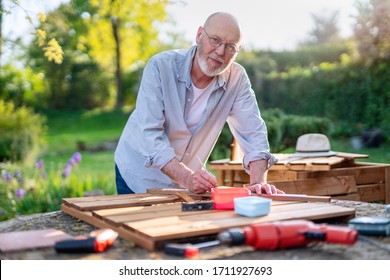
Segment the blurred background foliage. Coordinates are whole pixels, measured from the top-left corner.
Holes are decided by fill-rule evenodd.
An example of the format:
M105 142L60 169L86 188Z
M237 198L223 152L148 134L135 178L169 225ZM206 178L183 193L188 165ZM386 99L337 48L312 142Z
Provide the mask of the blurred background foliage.
M166 6L176 4L181 1L155 0L70 0L49 13L34 28L38 31L32 42L24 43L20 40L11 41L0 35L0 56L5 45L11 45L18 50L13 58L0 65L0 169L3 178L0 182L0 195L10 201L6 206L0 204L0 209L13 215L19 213L15 205L21 203L14 192L21 187L26 189L25 182L40 182L35 173L34 160L44 160L47 167L52 167L50 182L34 189L52 188L53 196L45 195L46 199L61 204L52 197L63 195L81 195L83 191L99 188L104 189L106 194L114 194L113 148L134 105L144 65L151 56L160 51L175 48L188 48L190 44L181 33L169 32L169 39L162 42L159 37L158 23L175 22L166 13ZM294 146L298 137L305 133L317 132L327 134L333 143L346 150L353 150L349 144L351 137L360 137L367 131L376 131L380 136L382 148L390 145L390 0L355 0L353 36L346 38L340 36L337 11L313 15L313 28L296 49L287 51L259 50L242 50L237 59L246 69L256 95L259 107L267 124L272 152L290 151ZM69 156L76 151L83 153L83 162L72 172L81 178L65 181L55 178ZM61 63L50 61L39 43L43 31L49 38L55 38L63 53ZM229 156L231 136L226 125L210 158L217 159ZM3 13L11 13L20 7L15 0L0 0L0 25ZM31 179L11 186L4 175L21 171ZM376 161L389 162L390 153L362 150L371 153ZM78 191L59 191L65 185ZM31 194L30 203L37 201L37 194Z

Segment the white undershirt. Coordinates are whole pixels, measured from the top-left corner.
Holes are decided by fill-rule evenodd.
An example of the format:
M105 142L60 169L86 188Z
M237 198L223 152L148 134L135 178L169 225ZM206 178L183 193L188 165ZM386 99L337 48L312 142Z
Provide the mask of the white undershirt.
M203 89L199 89L192 83L193 92L193 96L194 96L186 119L186 123L189 130L192 134L194 132L202 118L203 115L206 109L208 99L209 99L210 95L214 88L215 83L215 79L213 79L207 87Z

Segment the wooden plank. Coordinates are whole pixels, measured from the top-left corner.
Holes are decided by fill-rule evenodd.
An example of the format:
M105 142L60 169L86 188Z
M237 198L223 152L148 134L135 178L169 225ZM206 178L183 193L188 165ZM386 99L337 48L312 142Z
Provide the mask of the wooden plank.
M185 202L195 202L196 200L192 198L192 197L187 194L183 192L176 192L176 195L180 198Z
M70 205L74 203L75 202L86 202L107 201L113 201L127 199L141 198L150 197L150 195L148 194L126 194L124 195L114 195L94 196L85 197L69 198L63 198L62 201L65 204Z
M256 196L262 196L273 200L288 201L306 201L329 202L330 200L330 196L311 196L304 194L295 194L291 193L287 194L270 195L266 194L262 195L254 194L254 193L251 195ZM157 193L166 194L174 193L176 194L180 192L181 192L188 195L188 196L192 196L193 193L185 189L155 189L151 188L146 191L153 193ZM211 197L211 193L205 193L201 195L203 195L206 197L210 198ZM244 188L247 185L243 185Z
M285 170L275 170L269 169L267 175L268 181L278 181L291 180L295 180L299 179L297 174L299 173L297 171ZM248 176L248 183L249 181L249 174Z
M288 163L284 165L280 164L273 165L271 168L274 170L286 170L305 171L326 171L331 169L331 166L329 165L307 165L306 163L294 164L293 164Z
M34 249L48 247L53 247L56 242L72 238L73 237L60 230L57 230L53 228L47 228L49 229L34 230L16 231L10 232L0 233L0 251L5 252Z
M265 194L260 195L252 194L252 196L260 196L266 198L268 198L273 200L290 201L297 201L316 202L330 202L331 198L331 196L316 196L310 195L312 196L307 195L287 194L275 194L271 195Z
M272 181L268 182L287 193L304 194L310 195L327 196L357 192L356 184L355 180L353 176L340 176L336 177L331 177L311 179L300 180L292 181Z
M78 201L73 200L72 207L73 207L81 211L86 211L102 209L111 208L120 208L130 206L150 205L164 203L170 203L180 201L178 197L174 195L167 195L153 196L151 195L139 197L138 196L131 198L122 198L122 195L119 195L119 199L112 199L104 200L104 196L99 198L94 201L86 201L82 200ZM68 203L69 203L69 200L64 200Z
M389 165L385 167L385 182L384 180L385 196L384 203L386 204L390 204L390 165Z
M337 152L336 156L338 157L342 157L348 159L354 159L363 158L367 158L370 156L366 154L347 153L343 152Z
M352 193L350 194L342 195L332 196L332 200L342 200L357 201L361 201L360 195L357 193Z
M146 249L150 250L154 250L155 246L154 241L149 238L145 237L143 234L131 232L127 230L122 226L113 226L95 217L93 217L91 212L87 211L80 211L76 209L63 204L62 207L62 211L70 215L96 227L101 228L110 228L117 232L119 236L140 246Z
M360 185L357 187L358 191L361 201L369 202L382 201L384 200L385 194L385 186L382 182L382 184L378 184Z
M187 216L183 218L179 216L152 219L124 224L134 230L140 231L156 240L162 240L166 239L190 237L202 234L204 235L216 233L232 227L239 227L261 222L303 218L312 220L338 216L350 215L354 214L354 210L336 207L333 205L314 203L300 203L293 205L289 204L278 211L271 211L269 215L261 217L250 218L237 215L232 211L215 211L220 213L215 213Z
M286 170L284 169L291 170L329 170L342 163L345 159L345 158L334 156L329 157L292 157L283 159L278 161L275 165L270 168L276 170Z
M182 192L191 197L195 199L204 199L204 198L208 199L211 197L211 193L196 194L196 193L191 192L187 189L167 188L148 188L147 191L148 194L155 195L171 195L169 194L176 195L178 191L179 192Z
M73 207L64 204L63 203L61 208L63 212L68 214L89 224L93 225L97 227L102 228L108 227L106 223L99 219L94 218L91 212L87 211L80 211ZM109 227L111 228L115 230L117 230L113 227Z
M108 223L111 223L115 225L118 225L122 223L126 223L130 221L141 221L147 219L151 217L162 217L177 216L180 212L180 216L195 215L200 212L193 211L189 211L181 213L181 204L170 205L170 208L153 207L152 211L145 212L139 211L134 211L132 214L130 210L128 213L111 215L101 215L96 215ZM213 210L209 210L207 211L201 211L204 212L208 212Z
M146 214L142 220L135 219L135 221L129 221L127 225L142 231L152 228L158 228L173 225L182 225L195 222L199 223L205 221L217 221L226 219L231 221L231 226L236 226L236 219L244 218L244 220L248 221L255 218L242 217L234 213L234 211L228 210L213 210L213 211L193 213L192 211L190 215L183 216L183 214L188 214L184 212L177 212L177 215L165 217L153 215L149 213L149 215ZM271 206L270 214L281 214L286 215L286 213L291 213L295 211L300 212L303 210L310 210L317 208L328 207L328 204L310 203L291 203L286 205ZM130 220L133 218L129 217Z
M389 165L362 165L357 164L357 165L353 167L333 169L325 172L321 171L307 172L297 172L298 179L304 179L325 177L346 176L354 176L357 185L367 184L380 182L384 182L386 177L385 176L385 172Z
M290 161L289 164L301 164L303 163L307 165L314 165L318 164L325 165L334 165L344 161L344 158L341 158L333 156L331 157L324 157L310 158L306 158L298 159L294 161Z
M154 207L148 206L129 207L121 208L108 209L100 210L96 210L92 212L93 216L94 216L105 221L105 222L112 223L116 226L122 222L128 221L130 216L132 220L136 220L138 216L138 219L142 219L142 215L140 218L140 214L148 213L152 213L154 215L168 216L173 213L177 212L180 208L180 204L173 204L171 205L164 205L164 208L160 205L152 206Z
M198 215L199 212L193 211L180 213L181 211L181 204L174 204L170 205L157 205L152 207L148 206L142 207L131 207L110 209L93 211L92 215L110 224L115 225L121 225L119 224L133 221L144 220L152 218L160 217L177 216L179 212L181 216ZM271 203L274 207L279 205L284 205L297 202L291 201L272 201ZM209 210L207 211L202 211L202 213L209 213L214 210Z

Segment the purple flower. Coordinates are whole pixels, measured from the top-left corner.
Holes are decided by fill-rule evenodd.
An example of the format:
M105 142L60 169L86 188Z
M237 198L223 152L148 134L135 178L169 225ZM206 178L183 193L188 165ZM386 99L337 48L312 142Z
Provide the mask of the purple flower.
M73 160L77 163L79 163L81 160L81 153L77 152L75 152L72 157Z
M10 181L12 177L10 173L9 172L5 172L3 176L6 181Z
M16 195L18 199L23 199L24 195L25 197L26 191L23 189L19 189L21 188L17 189L15 192L15 196Z
M62 177L65 178L69 177L69 176L71 172L71 167L70 165L66 165L66 166L62 174Z
M76 161L73 157L69 159L66 166L68 166L68 165L72 167L76 165L78 163Z
M44 163L42 159L40 159L40 160L36 162L36 169L43 169L44 167Z
M14 173L14 178L18 179L19 178L21 177L21 172L17 171Z

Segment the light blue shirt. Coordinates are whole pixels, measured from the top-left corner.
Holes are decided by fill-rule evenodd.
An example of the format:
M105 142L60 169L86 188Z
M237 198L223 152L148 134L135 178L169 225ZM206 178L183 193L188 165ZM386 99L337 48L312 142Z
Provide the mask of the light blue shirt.
M196 45L188 50L174 50L161 53L151 58L145 67L138 95L135 109L130 116L120 138L115 153L115 160L121 175L129 187L136 193L144 193L149 188L158 188L179 187L176 183L160 170L175 157L194 171L202 167L200 161L206 162L226 121L233 135L244 153L243 166L248 172L249 162L261 159L268 159L268 167L275 163L275 159L269 150L266 125L261 117L257 102L248 77L243 67L234 62L226 71L216 77L215 87L209 98L205 112L199 124L192 134L188 129L185 121L193 98L190 73L192 63L196 50Z

